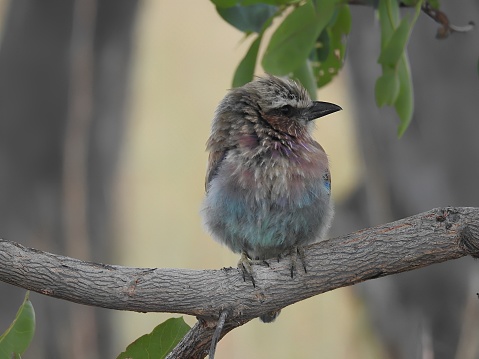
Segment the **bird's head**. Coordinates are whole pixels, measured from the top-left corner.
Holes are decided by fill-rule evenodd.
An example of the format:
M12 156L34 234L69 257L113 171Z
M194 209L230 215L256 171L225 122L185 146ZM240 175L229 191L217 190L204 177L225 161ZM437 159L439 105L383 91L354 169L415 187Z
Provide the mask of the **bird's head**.
M341 110L339 106L328 102L312 101L306 90L300 85L294 81L273 76L259 78L239 88L232 89L218 107L216 121L228 123L234 127L229 130L249 128L262 137L258 132L265 132L270 136L274 133L279 135L283 134L288 136L297 137L310 132L312 128L312 120L329 114ZM231 118L235 123L231 123Z
M305 125L315 119L337 111L341 110L341 107L331 103L316 101L312 101L307 91L301 85L294 81L273 76L269 76L264 78L259 78L255 81L251 82L245 86L258 94L258 105L262 112L268 121L268 117L279 117L283 119L293 119Z

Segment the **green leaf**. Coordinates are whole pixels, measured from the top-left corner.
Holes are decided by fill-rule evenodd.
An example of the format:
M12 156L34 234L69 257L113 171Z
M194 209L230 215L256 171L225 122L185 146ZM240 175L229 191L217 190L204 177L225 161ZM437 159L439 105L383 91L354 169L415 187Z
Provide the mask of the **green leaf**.
M404 51L409 38L410 29L410 25L407 19L403 19L400 24L398 28L394 31L390 39L387 43L382 49L379 57L378 62L383 65L388 65L392 67L396 66Z
M18 311L14 320L6 331L0 337L0 358L19 358L29 346L35 331L35 314L33 306L29 299L29 292L27 291L23 302Z
M334 24L335 25L332 25L333 32L337 35L341 35L341 36L349 34L351 27L352 18L351 15L349 5L343 5L339 7L339 8L336 20Z
M319 35L329 22L334 13L336 6L337 0L324 0L319 8L317 12L311 0L307 0L306 3L293 10L278 27L272 36L262 60L262 66L269 73L282 76L292 72L302 65L312 50L315 42Z
M320 62L326 61L329 55L330 51L330 43L331 45L330 33L328 29L324 29L321 33L317 40L315 44L315 47L313 51L310 56L312 60Z
M281 6L282 5L290 5L299 3L302 0L239 0L238 3L245 6L247 5L263 3L266 4Z
M413 88L406 48L407 42L413 27L421 11L421 7L424 0L415 0L415 13L413 18L410 22L404 19L400 22L399 13L399 8L397 0L381 0L379 4L378 11L379 19L381 27L381 53L378 61L382 66L383 75L377 80L375 90L376 100L379 107L385 104L394 106L400 119L400 123L398 127L398 136L401 137L404 133L412 120L414 105Z
M399 17L399 8L398 4L396 0L379 0L378 12L381 31L381 49L383 49L389 41L392 35L397 27L400 20Z
M312 100L316 100L317 96L317 90L316 81L312 69L310 61L306 59L303 65L301 66L293 72L293 77L303 85L303 86L308 92Z
M376 102L379 108L385 105L394 105L398 97L400 90L400 82L397 74L395 71L391 70L378 78L376 82L375 88L375 92Z
M129 345L124 352L119 355L116 359L141 359L145 358L152 359L160 359L165 358L168 353L175 347L190 329L190 328L184 321L182 317L177 318L171 318L154 328L150 334L146 334L142 336Z
M338 74L344 63L345 50L346 50L345 36L349 33L351 25L351 17L350 10L348 5L342 5L336 10L337 14L333 17L333 21L323 31L318 39L321 43L320 47L313 50L310 56L312 66L314 75L317 81L317 87L320 88L328 83ZM326 52L326 58L323 57Z
M400 124L398 127L398 136L401 137L404 133L409 125L412 119L414 106L413 87L408 58L404 53L398 65L398 76L400 84L400 88L398 97L395 103L395 108L400 118Z
M440 6L439 0L428 0L428 2L432 9L437 10L441 7Z
M257 57L260 45L262 39L262 35L259 35L251 45L247 53L238 66L235 72L232 87L239 87L253 80L254 73L256 62Z
M237 5L230 7L217 7L216 9L219 15L227 22L244 33L253 32L260 33L264 25L277 11L277 7L275 6L264 4L254 4L256 5L243 6Z
M264 24L257 38L253 42L250 47L247 53L238 66L235 72L233 80L233 87L238 87L243 85L253 80L254 72L256 64L256 61L261 41L265 31L271 24L275 16L276 15L272 15Z

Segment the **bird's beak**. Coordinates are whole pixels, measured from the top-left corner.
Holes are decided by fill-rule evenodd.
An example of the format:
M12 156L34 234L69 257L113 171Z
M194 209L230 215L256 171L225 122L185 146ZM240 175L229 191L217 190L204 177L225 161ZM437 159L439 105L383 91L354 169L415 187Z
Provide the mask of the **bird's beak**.
M312 105L308 108L305 110L305 114L308 121L310 121L327 115L341 110L343 109L339 106L332 103L318 101L314 101Z

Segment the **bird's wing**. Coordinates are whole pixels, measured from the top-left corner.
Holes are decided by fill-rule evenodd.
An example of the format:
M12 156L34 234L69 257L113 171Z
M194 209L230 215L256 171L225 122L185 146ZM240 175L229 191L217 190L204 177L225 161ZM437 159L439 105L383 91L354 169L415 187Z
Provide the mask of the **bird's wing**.
M210 184L211 180L215 177L222 162L225 158L228 151L227 150L223 150L221 151L211 151L209 155L208 162L208 166L206 174L205 183L205 191L208 192L209 182Z
M323 176L324 183L329 192L331 192L331 175L329 170L328 168Z

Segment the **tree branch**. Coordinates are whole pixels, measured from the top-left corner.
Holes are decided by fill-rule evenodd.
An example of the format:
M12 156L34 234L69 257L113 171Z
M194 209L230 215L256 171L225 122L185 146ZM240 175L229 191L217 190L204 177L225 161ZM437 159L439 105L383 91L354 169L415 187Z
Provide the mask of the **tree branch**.
M431 18L437 23L441 25L437 31L436 38L440 39L444 39L454 32L463 33L473 30L475 25L473 21L470 21L467 25L463 26L458 26L451 24L446 14L438 9L434 9L428 2L424 2L426 3L422 6L422 11Z
M479 258L479 208L464 207L436 209L397 221L313 244L304 248L308 272L298 271L292 280L290 276L290 260L270 261L269 266L254 265L257 287L243 281L241 272L235 268L225 268L217 270L205 270L145 268L135 268L87 262L36 250L8 241L0 240L0 280L14 285L50 296L82 304L113 309L143 312L168 312L194 315L201 319L175 350L183 349L170 357L184 357L199 358L207 352L218 317L224 310L229 311L223 334L266 312L270 312L321 293L367 280L397 273L469 255Z
M441 39L445 39L451 34L455 32L459 33L463 33L471 31L474 29L475 23L471 20L467 25L459 26L451 24L446 14L442 11L438 9L434 9L426 0L422 6L422 12L429 16L431 18L437 23L442 26L437 29L436 38ZM371 0L348 0L348 5L355 5L372 6L377 7L377 1ZM404 8L408 8L416 6L416 4L407 4L403 2L400 2L399 5Z

